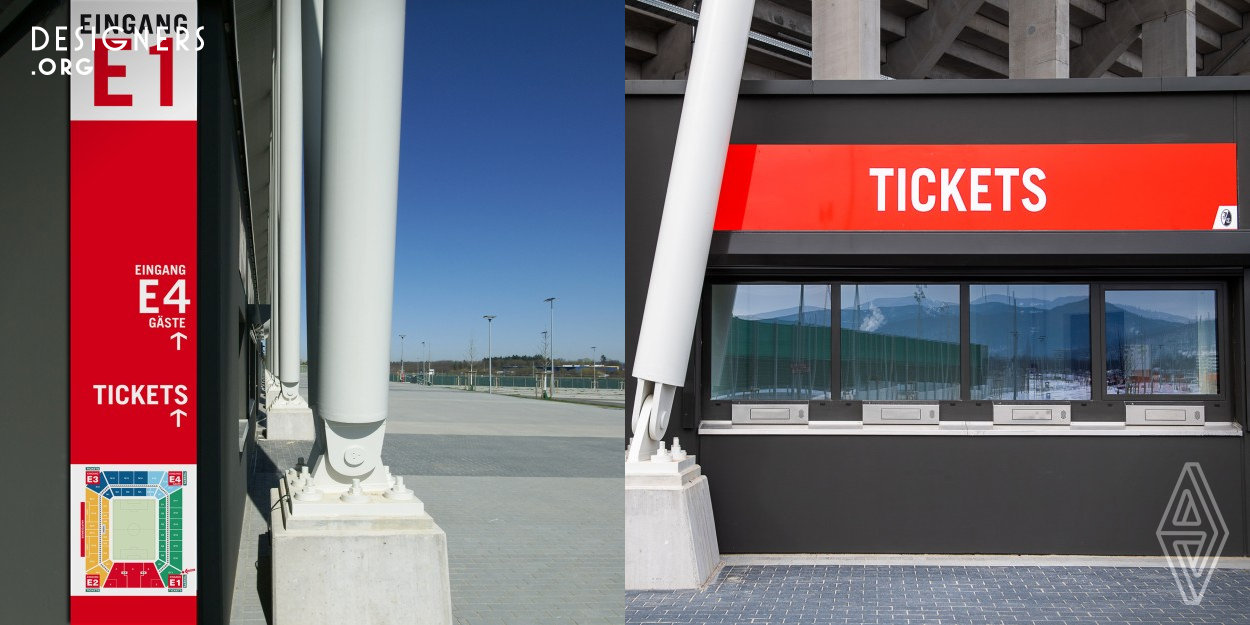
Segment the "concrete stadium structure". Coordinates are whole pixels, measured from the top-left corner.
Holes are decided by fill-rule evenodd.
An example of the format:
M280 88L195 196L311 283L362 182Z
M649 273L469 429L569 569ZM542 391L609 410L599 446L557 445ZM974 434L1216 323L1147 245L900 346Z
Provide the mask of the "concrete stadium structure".
M1250 3L1243 0L914 0L759 0L755 5L743 78L748 79L995 78L1068 78L1164 76L1230 76L1249 72ZM693 1L629 0L625 2L625 79L654 80L685 79L689 68L696 17Z

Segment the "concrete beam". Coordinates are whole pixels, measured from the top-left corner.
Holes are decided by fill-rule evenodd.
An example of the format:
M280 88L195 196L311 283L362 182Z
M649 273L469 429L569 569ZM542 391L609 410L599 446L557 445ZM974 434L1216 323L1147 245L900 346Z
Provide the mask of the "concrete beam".
M984 0L981 6L977 11L977 14L1006 26L1009 21L1009 0Z
M656 56L658 49L656 33L636 29L626 28L625 33L625 57L627 61L637 63L644 62Z
M1004 78L1008 76L1009 69L1007 59L978 47L961 41L953 41L947 50L947 56L973 68L973 72L966 72L974 78Z
M774 34L784 31L811 38L813 34L813 16L783 5L767 0L756 0L753 12L753 25L755 30L768 34ZM821 0L816 0L813 4L813 14L817 5Z
M1204 69L1201 75L1239 75L1250 70L1250 22L1246 24L1238 30L1222 35L1220 48L1202 57Z
M676 22L674 25L656 34L656 52L654 58L641 63L642 79L668 80L677 79L685 79L688 75L693 49L694 30L692 26ZM688 9L693 7L693 0L683 0L673 3Z
M880 43L881 13L879 0L813 0L812 31L813 42L812 67L812 78L817 80L840 79L878 79L881 72Z
M793 79L810 80L812 75L811 66L791 58L749 43L746 52L743 79L756 80L768 80Z
M1089 27L1106 19L1106 6L1099 0L1070 0L1070 20L1076 27L1081 28Z
M1196 0L1195 9L1198 22L1210 27L1220 33L1229 32L1239 29L1242 23L1242 18L1239 11L1220 0Z
M883 10L900 16L905 19L929 9L929 4L928 0L880 0Z
M1167 12L1168 3L1175 0L1123 0L1105 5L1105 21L1083 30L1081 46L1070 51L1071 77L1099 77L1105 74L1141 33L1141 25L1148 20L1161 16Z
M1130 50L1122 53L1112 65L1109 70L1120 77L1140 77L1142 74L1142 60L1140 56Z
M900 16L883 10L880 17L881 29L881 39L883 44L888 44L903 38L906 33L906 19Z
M1069 78L1069 0L1010 0L1010 13L1009 78Z
M1198 22L1195 24L1195 39L1199 55L1208 53L1221 48L1221 34L1211 27Z
M884 68L886 75L896 78L924 78L956 39L963 28L982 5L983 0L931 0L928 10L909 19L907 23L907 37L890 45L888 50L889 59Z
M1166 11L1160 16L1153 17L1142 24L1142 74L1147 77L1164 76L1195 76L1197 63L1195 0L1173 0L1168 2Z
M1008 48L1009 34L1008 27L981 14L976 14L971 17L968 23L957 39L981 48L1005 58L1008 56Z

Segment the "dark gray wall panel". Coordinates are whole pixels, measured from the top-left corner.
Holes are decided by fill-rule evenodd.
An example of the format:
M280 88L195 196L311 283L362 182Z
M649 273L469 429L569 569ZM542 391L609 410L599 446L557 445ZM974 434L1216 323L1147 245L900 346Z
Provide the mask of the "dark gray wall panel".
M696 435L703 392L694 361L669 433L698 454L711 483L723 551L848 551L1159 554L1152 534L1183 461L1202 461L1232 530L1228 553L1245 553L1247 468L1241 439L1125 438L990 438L752 437ZM1223 81L1142 79L1107 81L852 81L825 83L744 83L732 136L733 142L869 144L1237 142L1240 154L1250 148L1246 119L1248 79ZM1250 263L1250 219L1243 219L1240 233L914 233L715 233L709 259L709 277L722 281L829 275L963 275L1044 276L1057 271L1122 279L1213 279L1230 284L1230 300L1240 303L1241 270ZM682 83L635 82L626 84L626 349L633 361L681 105ZM1246 421L1243 360L1231 358L1238 394L1232 401L1235 419ZM1245 350L1244 312L1239 305L1230 321L1232 354ZM1128 487L1113 475L1135 466L1149 477ZM1250 206L1245 180L1249 158L1238 164L1240 206ZM865 472L858 462L885 463L879 473ZM1093 529L1082 536L1068 530L1077 520ZM1031 532L999 530L1007 521ZM696 333L691 353L704 350ZM836 533L817 532L821 522ZM1156 488L1168 489L1161 502Z
M39 25L49 29L68 22L68 2L35 2L0 37L0 136L5 148L0 151L0 303L0 389L6 446L0 456L0 470L8 476L30 476L17 499L0 513L0 539L4 561L12 567L0 587L0 621L7 623L61 623L68 622L69 532L68 389L69 354L68 325L68 179L69 77L30 75L40 58L64 58L67 53L31 51L30 26Z
M199 18L206 46L198 55L198 186L199 218L198 227L199 301L198 380L200 500L198 511L199 545L199 623L207 624L229 623L246 495L246 453L240 453L238 441L238 419L248 418L246 377L250 345L245 321L246 297L239 271L241 184L234 109L231 88L233 57L229 54L231 38L222 26L228 15L223 10L224 2L200 1Z
M1240 437L1144 437L752 436L702 436L700 463L709 480L720 548L723 553L818 552L851 553L976 553L1162 555L1155 533L1185 462L1199 462L1231 533L1224 555L1245 555Z

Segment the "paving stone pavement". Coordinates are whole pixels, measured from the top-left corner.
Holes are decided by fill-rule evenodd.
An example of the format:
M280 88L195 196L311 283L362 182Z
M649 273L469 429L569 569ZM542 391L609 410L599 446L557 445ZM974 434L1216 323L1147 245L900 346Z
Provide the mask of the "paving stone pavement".
M563 424L582 417L575 430L584 436L517 436L515 430L499 425L527 425L534 433L550 427L536 401L466 393L428 395L431 400L463 410L461 418L425 419L404 405L418 405L411 389L392 386L392 415L426 431L450 431L458 434L388 433L382 458L424 502L427 510L447 534L453 610L456 625L619 625L623 620L624 491L621 466L620 411L589 406L557 408ZM271 622L269 594L268 497L282 469L308 457L312 443L259 440L249 483L249 497L235 590L232 625L266 625ZM498 435L473 435L458 433L496 431ZM525 403L510 411L510 402Z
M726 565L703 591L626 592L625 622L632 625L720 624L939 624L980 625L1103 624L1168 625L1208 623L1225 625L1250 624L1250 570L1215 570L1201 605L1189 606L1182 603L1174 579L1167 568L1127 567L1009 567L813 565Z

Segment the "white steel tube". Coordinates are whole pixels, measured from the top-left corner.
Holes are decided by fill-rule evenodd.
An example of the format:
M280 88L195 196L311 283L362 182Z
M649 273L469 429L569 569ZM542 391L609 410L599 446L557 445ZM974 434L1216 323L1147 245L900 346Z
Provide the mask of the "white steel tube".
M280 310L277 288L278 265L275 252L277 248L277 217L275 185L269 184L269 204L267 228L267 246L269 250L267 285L270 307L270 321L266 352L268 370L271 378L268 382L267 393L274 383L279 383L279 373L278 330ZM275 142L271 139L269 146L270 158L270 172L277 172L277 164Z
M300 280L302 225L302 100L301 0L284 0L280 5L280 87L281 93L280 112L281 137L280 150L280 233L279 250L281 257L279 286L282 303L280 330L282 334L280 345L281 352L280 375L283 397L288 400L297 398L300 378Z
M376 0L364 5L344 0L327 0L324 17L321 253L319 414L327 421L358 424L382 422L387 418L389 354L391 333L403 75L405 0Z
M321 209L322 41L323 0L302 0L303 93L305 250L307 352L308 404L315 406L319 389L319 312L321 249L320 241Z
M707 0L702 6L675 147L633 371L634 377L679 387L684 384L735 109L754 4L753 0Z

